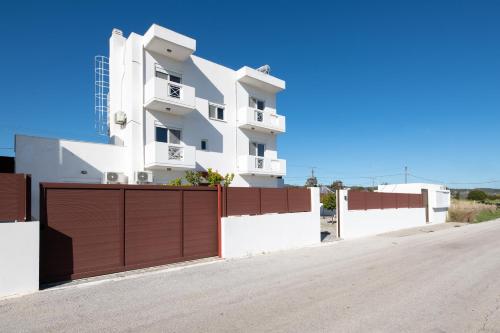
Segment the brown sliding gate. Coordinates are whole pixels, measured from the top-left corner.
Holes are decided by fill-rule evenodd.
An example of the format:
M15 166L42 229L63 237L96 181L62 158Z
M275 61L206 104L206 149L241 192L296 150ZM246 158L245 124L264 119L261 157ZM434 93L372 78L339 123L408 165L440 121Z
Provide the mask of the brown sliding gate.
M218 189L207 187L173 187L163 186L75 184L43 183L40 187L41 227L40 260L40 280L45 283L86 277L218 255L219 232L218 221Z

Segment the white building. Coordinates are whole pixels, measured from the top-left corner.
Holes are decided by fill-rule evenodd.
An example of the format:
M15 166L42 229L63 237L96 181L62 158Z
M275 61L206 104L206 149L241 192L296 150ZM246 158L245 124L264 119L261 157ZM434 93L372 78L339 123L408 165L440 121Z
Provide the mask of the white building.
M71 182L101 182L105 172L120 172L127 176L129 183L136 183L135 174L139 171L150 171L154 183L165 183L172 179L183 176L186 170L206 171L209 167L223 174L234 173L233 186L251 186L276 187L282 185L282 178L286 173L286 161L279 158L276 143L276 135L285 132L285 117L277 114L276 94L285 89L285 82L268 74L265 68L258 70L246 67L234 70L193 55L196 49L196 40L153 24L143 36L132 32L126 39L120 30L114 29L110 38L109 71L109 128L110 144L103 144L17 135L15 139L16 161L16 172L32 174L33 184L33 213L38 213L38 183L42 181Z

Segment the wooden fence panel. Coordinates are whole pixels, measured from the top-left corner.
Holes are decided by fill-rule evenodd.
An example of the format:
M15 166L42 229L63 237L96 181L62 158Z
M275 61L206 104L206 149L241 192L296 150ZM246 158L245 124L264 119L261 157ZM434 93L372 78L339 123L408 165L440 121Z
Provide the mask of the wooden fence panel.
M217 210L218 204L217 191L183 191L184 195L183 202L183 224L184 228L183 235L183 242L184 246L183 255L188 259L206 257L217 256L218 252L218 229Z
M256 215L261 214L260 202L260 188L255 188L230 187L224 190L225 196L226 212L226 216L241 215Z
M348 210L384 209L405 208L424 208L424 202L422 194L394 193L374 192L352 191L348 191Z
M31 179L30 175L20 174L0 173L0 222L17 221L27 221L31 219Z
M262 188L260 193L261 207L261 214L272 213L284 213L288 212L288 206L287 189L283 188Z
M123 252L123 193L118 189L113 190L91 189L50 189L45 192L46 205L42 219L40 261L40 275L42 281L47 282L65 280L107 273L121 270L124 263Z
M311 194L309 189L305 188L288 188L288 213L303 212L307 212L311 211Z
M182 257L183 246L182 241L182 191L177 191L128 190L125 195L125 262L127 266L131 266L145 264L158 264L165 263L172 259L176 259Z

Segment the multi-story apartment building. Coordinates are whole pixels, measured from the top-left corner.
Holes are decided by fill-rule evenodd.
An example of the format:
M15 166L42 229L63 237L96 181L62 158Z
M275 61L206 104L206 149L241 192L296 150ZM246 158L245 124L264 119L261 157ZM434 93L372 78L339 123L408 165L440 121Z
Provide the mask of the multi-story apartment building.
M276 141L277 135L285 132L285 117L277 113L276 94L285 89L285 82L268 74L267 68L254 69L247 67L234 70L194 55L196 48L196 40L153 24L143 36L132 33L126 39L120 30L114 29L110 39L109 70L105 68L103 77L109 77L109 94L100 94L99 98L104 98L105 102L100 104L100 111L105 110L105 131L110 137L110 144L105 144L19 135L15 139L15 158L16 172L32 174L32 210L36 218L38 210L38 182L84 182L91 183L107 181L106 174L124 174L127 183L136 183L138 172L147 174L152 182L164 184L175 178L183 176L186 170L206 171L209 167L222 174L234 173L233 186L249 186L276 187L282 185L282 178L286 173L286 162L278 156Z
M285 117L277 114L276 94L285 88L285 82L260 70L244 67L236 71L194 55L196 48L196 40L153 24L143 36L133 33L126 39L120 30L114 29L110 41L109 71L110 79L109 103L110 111L110 136L113 144L126 146L128 165L124 171L132 180L135 170L152 170L154 181L164 183L169 180L183 175L186 170L218 170L221 174L235 173L233 184L237 186L279 186L280 178L286 174L286 163L277 154L276 135L285 132Z

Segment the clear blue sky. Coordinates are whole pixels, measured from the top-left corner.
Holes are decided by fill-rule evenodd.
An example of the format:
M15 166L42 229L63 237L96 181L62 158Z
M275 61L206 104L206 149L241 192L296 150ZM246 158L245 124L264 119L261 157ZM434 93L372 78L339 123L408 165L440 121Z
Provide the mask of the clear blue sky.
M0 125L0 148L13 147L13 133L19 133L87 140L104 140L93 131L93 55L108 53L108 39L113 27L121 28L127 36L131 31L143 34L153 22L195 38L198 42L196 54L234 69L247 65L254 67L270 63L274 75L287 81L287 89L278 96L278 112L287 116L287 133L279 137L279 156L288 160L288 183L303 183L313 165L322 184L340 178L349 184L371 184L372 180L366 177L402 173L404 165L408 165L410 173L422 177L450 182L468 182L500 179L500 1L371 1L332 2L250 1L183 1L133 2L85 1L78 4L41 2L19 2L3 5L0 15L0 28L2 32L0 95L2 99ZM376 177L375 182L402 182L403 175ZM500 187L499 183L454 185L468 187L483 186ZM0 154L13 155L13 151L2 149Z

